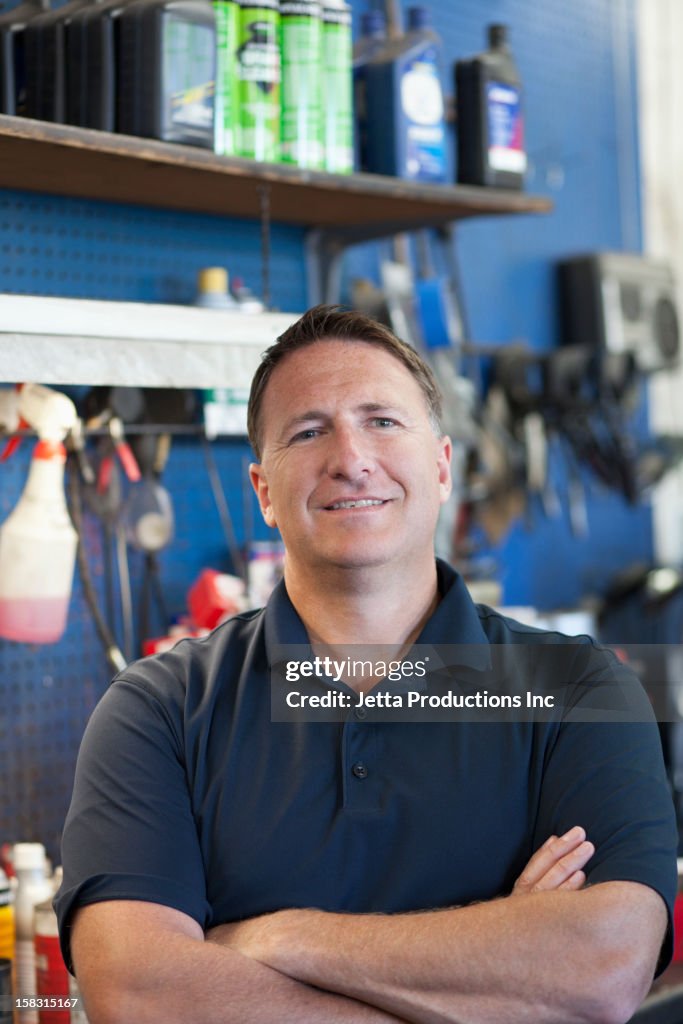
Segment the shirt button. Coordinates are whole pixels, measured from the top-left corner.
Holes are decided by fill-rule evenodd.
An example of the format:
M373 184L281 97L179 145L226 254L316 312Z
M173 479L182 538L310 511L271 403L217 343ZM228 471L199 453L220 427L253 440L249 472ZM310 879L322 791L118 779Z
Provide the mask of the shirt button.
M354 715L357 720L364 720L367 716L367 710L361 707L354 710Z
M352 767L352 772L356 778L361 779L366 778L368 774L368 770L364 763L360 762L356 762Z

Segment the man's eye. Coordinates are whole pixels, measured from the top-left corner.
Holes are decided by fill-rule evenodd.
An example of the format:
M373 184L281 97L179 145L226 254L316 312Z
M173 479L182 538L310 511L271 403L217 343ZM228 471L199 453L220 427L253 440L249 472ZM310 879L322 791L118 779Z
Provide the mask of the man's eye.
M375 417L372 422L376 425L384 428L394 426L396 425L396 421L388 417Z
M308 428L298 433L292 437L291 442L296 442L302 440L306 440L318 436L319 432L318 428Z

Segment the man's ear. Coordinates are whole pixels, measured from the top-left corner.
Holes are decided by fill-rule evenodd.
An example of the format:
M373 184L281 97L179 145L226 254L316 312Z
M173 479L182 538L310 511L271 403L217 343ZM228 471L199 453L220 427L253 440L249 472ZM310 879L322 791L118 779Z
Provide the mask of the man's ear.
M439 442L439 452L437 460L441 504L444 504L448 499L452 490L452 478L451 467L453 447L450 437L444 435Z
M268 483L264 469L262 465L257 463L251 463L249 466L249 477L257 497L264 521L269 527L276 528L277 525L269 493Z

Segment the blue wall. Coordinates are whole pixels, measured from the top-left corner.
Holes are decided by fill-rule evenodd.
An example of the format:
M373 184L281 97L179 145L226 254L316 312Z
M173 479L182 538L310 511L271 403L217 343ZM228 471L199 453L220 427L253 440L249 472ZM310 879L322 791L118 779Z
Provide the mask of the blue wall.
M535 349L545 350L558 344L553 264L560 257L591 249L640 247L633 0L548 0L544 4L523 0L436 0L427 4L442 38L449 75L453 59L481 50L486 22L500 21L510 25L513 48L526 86L527 136L532 167L527 189L553 197L556 212L549 216L499 218L460 225L456 236L473 336L489 343L525 337ZM197 269L222 264L260 290L260 234L256 223L6 191L0 193L0 291L182 303L192 300ZM0 840L41 839L57 857L58 836L68 801L76 749L86 719L110 677L76 584L67 634L59 645L39 649L0 641L0 778L4 794L0 810ZM629 561L652 556L649 509L629 510L620 499L592 488L590 503L590 537L580 542L571 536L565 516L549 521L534 513L534 533L517 526L497 554L508 603L571 604ZM185 591L202 565L229 568L222 532L210 493L201 449L194 441L175 443L165 479L175 498L177 543L162 558L162 576L171 611L183 610ZM306 308L302 231L275 226L273 234L271 281L274 304L284 310ZM240 538L267 536L244 485L246 445L217 443L216 454ZM13 507L26 474L28 445L22 455L0 469L0 520ZM380 245L353 251L353 269L375 277ZM87 540L97 581L103 572L101 537L91 523ZM353 0L356 15L366 5Z

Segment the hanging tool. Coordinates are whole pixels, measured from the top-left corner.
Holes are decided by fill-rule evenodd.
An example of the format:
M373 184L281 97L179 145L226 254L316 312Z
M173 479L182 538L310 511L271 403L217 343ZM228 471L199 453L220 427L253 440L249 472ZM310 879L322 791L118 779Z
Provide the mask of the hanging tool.
M139 435L134 442L136 454L142 470L141 480L132 484L122 512L122 518L128 542L144 554L144 564L139 617L141 642L154 635L152 631L152 610L154 601L161 623L161 632L166 633L170 620L160 579L159 554L172 540L174 531L174 517L171 496L160 480L170 453L170 434L153 435Z

